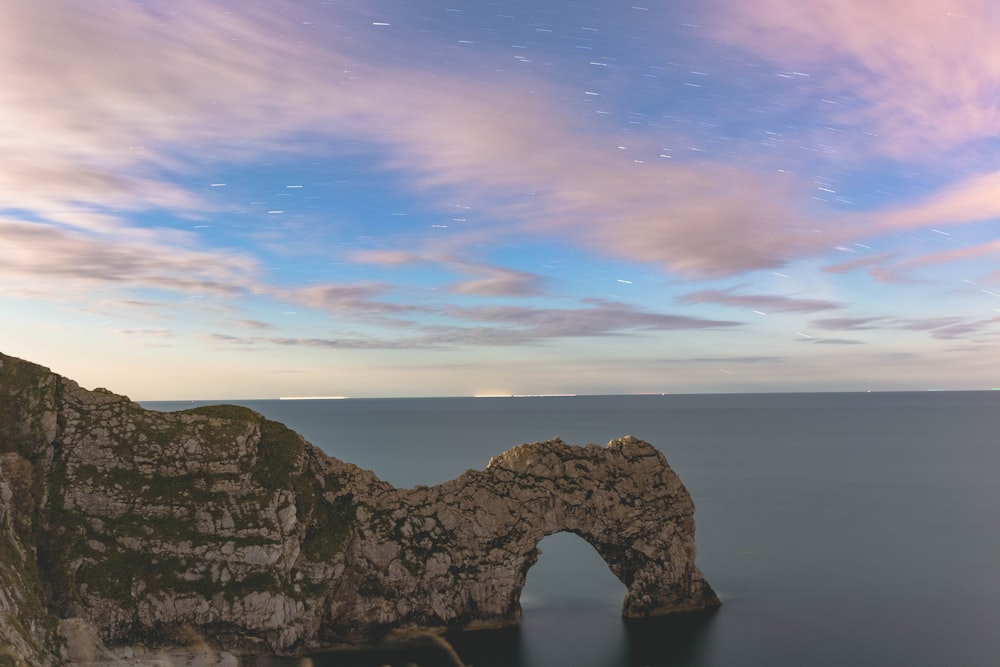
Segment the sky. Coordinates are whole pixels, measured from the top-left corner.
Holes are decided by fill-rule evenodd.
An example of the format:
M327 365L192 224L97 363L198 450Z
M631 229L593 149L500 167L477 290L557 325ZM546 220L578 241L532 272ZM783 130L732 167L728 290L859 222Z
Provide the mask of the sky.
M1000 11L995 0L684 0L626 3L545 0L109 1L40 0L0 4L0 352L40 363L89 387L106 387L137 400L413 396L988 389L1000 386Z

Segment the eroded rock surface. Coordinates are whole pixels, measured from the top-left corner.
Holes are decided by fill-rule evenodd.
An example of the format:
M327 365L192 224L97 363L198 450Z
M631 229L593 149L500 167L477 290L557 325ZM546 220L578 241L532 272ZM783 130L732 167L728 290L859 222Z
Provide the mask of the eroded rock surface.
M519 446L491 460L485 470L471 471L440 486L397 489L356 466L329 457L284 426L237 406L215 406L174 413L156 413L105 390L90 391L37 365L0 354L0 663L52 664L95 648L74 646L82 623L95 629L98 648L179 643L193 632L213 646L287 653L415 631L488 627L517 622L521 590L544 535L572 531L591 543L628 588L622 614L633 617L693 611L719 604L695 564L693 501L657 449L630 436L602 446L573 447L558 440Z

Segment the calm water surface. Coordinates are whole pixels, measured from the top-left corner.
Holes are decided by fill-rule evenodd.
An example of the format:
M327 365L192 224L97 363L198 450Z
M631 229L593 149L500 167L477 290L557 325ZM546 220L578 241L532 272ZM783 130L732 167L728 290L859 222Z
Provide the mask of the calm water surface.
M524 616L518 629L450 637L465 662L476 666L543 667L828 665L1000 665L1000 442L1000 392L929 392L913 393L569 397L534 398L354 399L339 401L238 401L270 418L284 422L331 455L368 468L397 486L438 483L486 464L490 457L518 444L559 436L571 444L603 443L627 433L651 442L663 451L695 499L699 566L725 602L718 612L699 617L626 624L618 615L624 590L590 546L572 534L551 535L540 544L544 554L530 572L522 598ZM270 665L448 665L434 650L413 649L405 654L314 656L310 662L270 661ZM169 410L191 407L193 403L155 402L146 407Z

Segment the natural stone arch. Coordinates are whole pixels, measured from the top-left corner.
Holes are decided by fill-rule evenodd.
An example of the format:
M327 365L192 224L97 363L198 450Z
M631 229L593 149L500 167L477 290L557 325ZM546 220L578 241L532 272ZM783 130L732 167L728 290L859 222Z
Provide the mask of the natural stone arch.
M526 541L535 543L523 556L523 577L538 558L537 544L546 536L566 531L577 535L594 547L616 577L627 587L622 609L625 617L640 617L701 609L717 600L695 564L693 503L688 492L661 453L649 444L627 436L606 446L571 447L559 440L517 447L491 460L486 471L516 473L522 483L515 487L526 499L543 498L543 503L525 502L521 521L530 526ZM519 598L524 582L522 577L517 593Z
M0 559L0 580L10 583L8 594L0 595L0 641L16 646L17 655L47 656L56 644L53 629L43 641L7 619L27 620L35 628L54 628L57 620L45 610L76 614L105 642L170 641L194 627L212 641L265 645L275 652L312 650L387 633L493 626L517 622L521 589L542 537L567 530L589 541L628 588L622 612L630 617L699 610L719 603L695 564L693 506L687 491L656 448L630 437L599 446L571 447L558 440L521 446L491 460L487 467L438 486L396 489L369 472L326 455L286 427L238 406L208 406L175 413L153 412L106 390L90 391L39 366L0 354L0 525L12 558ZM42 664L49 660L24 657L24 662Z
M695 564L693 505L688 492L660 452L646 442L628 436L604 446L573 447L558 440L519 446L491 460L485 471L471 471L443 485L391 492L387 484L378 506L361 509L351 577L366 592L379 582L388 583L384 596L358 595L355 604L344 610L337 623L342 629L378 619L398 629L409 627L489 627L516 622L520 615L520 596L530 567L538 560L538 543L547 535L569 531L588 541L627 588L621 613L630 618L694 611L716 606L719 601Z

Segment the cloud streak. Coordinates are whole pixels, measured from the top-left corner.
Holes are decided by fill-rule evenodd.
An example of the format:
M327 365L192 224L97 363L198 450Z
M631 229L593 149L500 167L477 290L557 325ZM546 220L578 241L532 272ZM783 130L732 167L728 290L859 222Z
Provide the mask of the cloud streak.
M535 273L503 267L456 257L446 253L378 250L353 253L352 260L365 264L392 267L420 265L434 265L448 268L471 277L447 285L448 291L459 294L488 297L531 297L544 295L544 279Z
M650 312L634 306L599 300L588 300L576 308L540 308L508 306L445 306L440 311L454 324L411 323L409 335L379 336L296 337L286 336L236 336L218 333L211 334L208 340L228 346L281 346L338 349L429 349L468 346L510 346L564 339L638 335L644 332L698 330L722 330L741 326L740 322ZM362 305L356 297L343 302L367 311L369 304Z
M950 340L985 335L996 338L1000 333L996 328L1000 321L1000 317L975 319L957 316L917 318L907 318L880 316L874 317L855 318L851 317L815 319L812 324L818 328L836 331L869 331L886 329L904 331L926 332L934 338L941 340Z
M676 300L680 303L691 304L714 304L771 312L798 313L811 313L841 308L842 304L823 299L807 299L782 295L739 294L733 288L724 290L702 290L679 296Z
M126 240L90 235L45 224L0 219L0 274L8 286L29 283L63 286L49 293L57 299L72 291L69 287L114 287L125 285L133 289L155 289L203 294L207 293L231 296L242 294L258 270L257 262L247 257L205 252L169 243L155 243L155 237L142 241Z
M538 275L523 271L517 271L500 267L483 267L475 271L483 276L455 283L449 286L450 290L457 294L492 297L530 297L543 295L542 280Z

